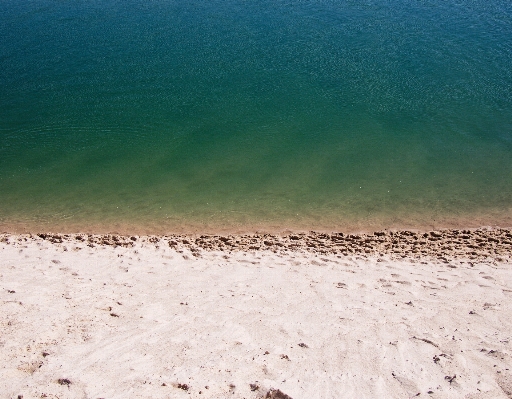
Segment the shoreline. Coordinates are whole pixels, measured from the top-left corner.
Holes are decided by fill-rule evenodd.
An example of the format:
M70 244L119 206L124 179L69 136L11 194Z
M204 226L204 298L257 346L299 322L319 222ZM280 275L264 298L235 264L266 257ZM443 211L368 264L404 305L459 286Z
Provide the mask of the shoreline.
M349 234L340 232L293 232L287 231L280 234L263 233L243 234L185 234L151 235L92 234L82 233L67 234L59 233L15 234L4 233L0 234L0 241L7 244L31 241L47 241L69 250L78 250L88 247L122 247L131 248L137 243L144 243L158 247L163 246L179 251L187 251L199 258L203 252L221 251L228 252L238 251L247 252L270 251L275 253L296 252L345 256L355 255L369 257L389 257L393 259L418 259L422 258L437 259L447 263L451 259L463 259L472 260L493 259L499 262L509 262L512 258L512 229L484 227L472 229L449 229L424 231L418 230L378 231L370 233Z
M0 232L14 234L26 234L42 232L57 232L63 234L86 233L84 234L151 235L157 236L174 235L231 235L296 233L312 231L329 234L335 231L347 234L367 234L376 231L404 231L425 232L443 230L454 230L497 229L501 228L512 229L512 208L505 210L488 210L458 215L438 213L408 213L384 216L352 217L342 218L334 215L321 218L307 217L295 220L289 219L254 219L250 217L239 219L234 218L218 219L204 219L198 220L175 217L170 219L160 218L144 218L129 220L104 218L100 221L80 219L74 220L47 219L4 218L0 220Z

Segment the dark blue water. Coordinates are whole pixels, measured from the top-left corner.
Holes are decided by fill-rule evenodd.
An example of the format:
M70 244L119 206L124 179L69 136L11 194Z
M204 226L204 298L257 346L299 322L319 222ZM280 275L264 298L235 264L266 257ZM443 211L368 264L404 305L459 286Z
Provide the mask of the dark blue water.
M53 1L5 1L0 4L0 220L5 229L119 230L124 228L158 232L187 229L366 228L502 224L512 223L512 4L508 1L279 1Z

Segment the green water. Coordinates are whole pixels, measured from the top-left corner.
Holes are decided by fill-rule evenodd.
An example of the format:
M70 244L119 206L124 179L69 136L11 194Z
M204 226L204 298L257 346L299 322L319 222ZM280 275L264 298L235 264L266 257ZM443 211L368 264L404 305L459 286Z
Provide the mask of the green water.
M450 226L512 223L512 4L507 1L325 1L133 1L87 1L66 2L44 0L38 1L5 1L0 4L0 152L0 225L3 229L124 230L155 232L190 230L235 230L300 228L323 229Z

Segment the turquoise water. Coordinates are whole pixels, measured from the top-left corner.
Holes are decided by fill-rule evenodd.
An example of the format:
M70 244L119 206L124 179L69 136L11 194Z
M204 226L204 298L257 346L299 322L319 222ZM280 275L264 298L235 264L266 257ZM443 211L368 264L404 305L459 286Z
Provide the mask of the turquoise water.
M3 229L130 229L157 232L200 229L410 227L502 223L512 222L512 4L508 1L401 0L335 1L232 0L196 1L12 1L0 3L0 223Z

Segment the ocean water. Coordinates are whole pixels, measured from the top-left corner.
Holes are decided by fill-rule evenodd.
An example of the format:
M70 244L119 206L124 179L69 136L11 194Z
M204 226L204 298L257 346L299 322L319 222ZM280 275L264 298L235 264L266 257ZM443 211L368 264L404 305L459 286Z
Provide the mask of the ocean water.
M0 224L1 230L124 231L152 232L237 230L413 228L512 224L512 3L508 0L310 0L207 0L91 0L87 1L7 0L0 2Z

